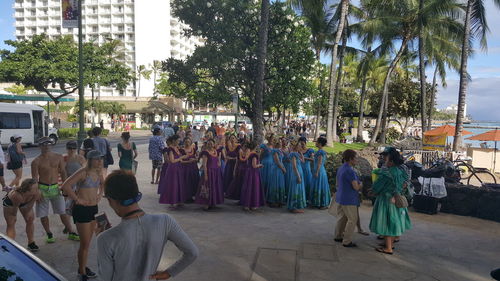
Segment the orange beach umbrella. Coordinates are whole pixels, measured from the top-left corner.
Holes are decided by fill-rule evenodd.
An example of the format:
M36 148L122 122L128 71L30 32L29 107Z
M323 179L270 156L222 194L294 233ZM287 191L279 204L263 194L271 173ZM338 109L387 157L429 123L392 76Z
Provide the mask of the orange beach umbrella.
M432 136L443 135L450 136L454 136L456 128L454 126L450 125L447 124L425 132L424 135ZM464 130L462 130L462 135L469 135L473 134L472 132Z
M500 130L498 129L493 129L495 130L488 131L484 133L467 138L467 139L471 140L486 141L494 141L495 143L494 157L494 161L493 170L495 170L496 164L496 155L497 145L497 141L500 141Z

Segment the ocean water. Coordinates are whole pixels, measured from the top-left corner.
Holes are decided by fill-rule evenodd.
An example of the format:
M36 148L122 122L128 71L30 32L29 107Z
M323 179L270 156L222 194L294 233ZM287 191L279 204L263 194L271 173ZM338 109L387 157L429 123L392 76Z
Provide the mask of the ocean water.
M480 121L478 122L474 122L470 124L464 124L464 129L473 133L473 135L468 135L463 137L464 139L464 143L468 143L472 144L473 147L480 147L480 144L485 142L481 141L469 140L466 138L476 135L484 133L488 131L496 129L500 129L500 122L496 122L486 121L482 122ZM495 147L495 142L487 142L487 145L491 148ZM448 143L453 143L453 137L448 137ZM497 148L499 148L500 150L500 142L497 143ZM481 127L482 128L477 128L477 127ZM455 124L450 124L453 125Z

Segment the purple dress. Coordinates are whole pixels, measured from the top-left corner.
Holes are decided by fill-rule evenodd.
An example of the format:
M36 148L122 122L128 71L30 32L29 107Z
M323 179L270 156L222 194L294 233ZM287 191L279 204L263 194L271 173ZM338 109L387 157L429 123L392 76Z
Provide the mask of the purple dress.
M234 168L237 160L235 159L230 160L226 159L225 158L226 161L224 171L223 181L224 191L227 193L233 179ZM231 152L228 147L226 150L226 153L227 157L238 158L239 155L240 145L236 145L238 146L232 151Z
M166 180L162 181L162 185L160 188L162 192L160 198L159 202L163 204L174 204L185 203L186 199L185 193L183 189L184 185L183 179L181 171L182 169L182 165L179 161L175 163L169 163L165 173ZM174 159L178 159L181 155L180 152L176 153L174 149L170 149L169 154L171 151L174 155Z
M241 194L241 190L243 183L246 171L248 170L248 159L242 160L238 157L238 163L236 172L236 176L233 179L226 192L226 197L233 200L240 200Z
M200 175L199 174L198 162L191 162L193 163L181 164L182 169L181 169L184 185L185 197L188 201L192 201L192 200L195 195L198 188ZM197 159L195 150L192 150L191 154L187 154L185 150L181 149L180 151L182 155L189 155L185 160L190 160Z
M219 159L218 156L213 156L207 151L203 151L199 157L207 156L207 172L208 178L206 182L203 174L199 185L198 191L196 195L195 203L202 205L214 206L220 204L224 204L224 197L222 183L222 173L221 169L218 164Z
M240 203L243 207L252 208L256 208L261 207L265 205L264 191L261 183L260 172L259 168L254 168L252 164L253 159L257 159L257 163L259 163L258 154L253 153L249 156L248 161L247 170L245 171L243 183L241 190L241 194Z
M166 175L166 173L168 165L168 161L165 161L162 166L160 177L160 181L159 181L157 193L160 194L161 194L164 192L165 182L167 180ZM169 149L171 148L167 147L162 150L162 154L168 153L171 150ZM168 160L168 157L167 158Z

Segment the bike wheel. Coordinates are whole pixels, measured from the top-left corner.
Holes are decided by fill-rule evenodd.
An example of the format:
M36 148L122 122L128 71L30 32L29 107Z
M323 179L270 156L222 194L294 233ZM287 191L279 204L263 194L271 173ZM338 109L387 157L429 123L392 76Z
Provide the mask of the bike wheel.
M492 183L496 184L497 182L496 176L491 173L491 172L486 171L483 171L479 172L475 172L473 173L468 177L467 184L470 185L470 182L472 178L473 178L477 179L480 183L481 185L484 184Z
M460 179L463 180L468 179L469 181L472 175L471 174L471 172L472 172L469 166L463 163L461 163L455 166L455 167L460 173Z

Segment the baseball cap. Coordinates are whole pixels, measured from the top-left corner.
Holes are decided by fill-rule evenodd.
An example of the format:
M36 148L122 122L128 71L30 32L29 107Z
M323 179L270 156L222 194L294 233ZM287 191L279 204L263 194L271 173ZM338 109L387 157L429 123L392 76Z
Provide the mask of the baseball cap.
M51 138L44 136L46 137L43 137L39 139L37 140L39 141L37 141L39 145L50 144L54 144L53 140Z
M77 149L78 145L76 141L70 141L66 143L66 148L69 149Z
M18 134L14 134L12 137L15 139L22 138L22 136Z
M387 155L388 155L392 153L397 152L395 148L393 147L385 147L384 151L379 154L384 156Z
M103 156L99 151L95 150L92 150L87 153L86 157L88 160L92 159L96 159L104 157Z

